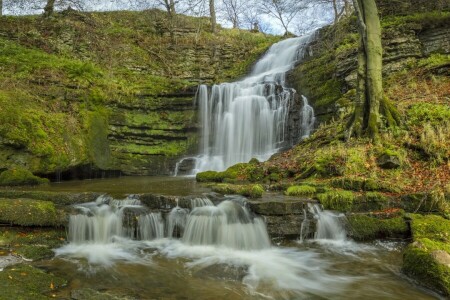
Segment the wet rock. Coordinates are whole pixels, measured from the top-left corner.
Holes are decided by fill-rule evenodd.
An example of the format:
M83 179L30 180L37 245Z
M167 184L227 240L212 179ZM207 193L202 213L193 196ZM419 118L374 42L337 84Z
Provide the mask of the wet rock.
M89 192L80 193L60 192L38 191L29 191L7 190L0 190L0 198L8 198L12 199L17 198L23 198L39 200L50 201L57 205L69 205L79 203L94 202L99 196L103 195L101 193Z
M402 165L398 156L394 155L382 154L377 160L377 164L380 168L387 169L395 169L400 167Z
M315 201L311 199L306 198L304 199L293 200L279 201L249 201L247 202L250 209L254 212L261 215L272 216L288 215L297 214L303 214L305 209L307 209L307 204Z
M267 226L268 233L271 238L298 239L300 235L301 225L304 219L303 215L285 215L283 216L264 216L265 221ZM306 234L305 232L305 236L313 236L315 231L315 225L314 218L311 216L307 218L311 220L310 225Z
M45 201L20 198L22 199L0 199L0 223L21 226L56 226L61 225L62 221L60 218L61 216L57 211L53 203L49 201Z
M195 167L196 163L196 159L194 158L185 158L187 159L183 159L178 165L178 175L187 175L191 173L191 172Z
M21 263L22 261L23 263L23 259L20 257L8 254L9 255L1 256L0 257L0 271L3 271L3 269L9 266Z
M195 277L206 278L211 278L224 280L232 280L236 281L241 282L244 277L247 273L247 268L241 267L231 266L227 264L213 264L215 265L208 266L192 272Z

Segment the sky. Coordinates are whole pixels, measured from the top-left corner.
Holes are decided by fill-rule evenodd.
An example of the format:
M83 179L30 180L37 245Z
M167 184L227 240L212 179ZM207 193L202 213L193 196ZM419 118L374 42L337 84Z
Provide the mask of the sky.
M330 5L316 5L300 12L295 18L289 26L289 31L299 35L330 23L333 21L333 11ZM156 5L158 0L147 1L152 4L138 7L131 4L134 1L126 0L82 0L84 10L89 11L131 10L143 8L162 8L164 7ZM261 15L260 20L260 27L264 32L274 34L284 34L285 30L281 25L279 21L272 17L265 15ZM17 3L16 0L4 0L4 14L37 14L42 13L42 8L36 9L31 8L25 9L18 9L12 10L7 8L13 3ZM218 22L224 27L228 28L232 26L230 22L226 20L222 0L215 0ZM177 12L183 12L183 2L188 0L180 0L177 4ZM201 15L203 12L188 12L187 14ZM45 4L45 0L37 0L41 2L38 6L43 7ZM62 8L66 8L69 4L65 4ZM203 5L205 11L208 5ZM243 27L249 29L248 25ZM206 10L203 14L204 16L207 12ZM239 0L243 2L248 0ZM72 0L65 0L69 2Z

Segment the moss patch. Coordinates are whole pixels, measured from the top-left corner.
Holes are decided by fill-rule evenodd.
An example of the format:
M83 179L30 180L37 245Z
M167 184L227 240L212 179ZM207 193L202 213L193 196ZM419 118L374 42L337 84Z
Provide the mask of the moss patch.
M10 299L50 299L54 291L66 285L67 281L61 278L45 272L29 265L20 264L6 269L2 272L0 272L0 287L2 291L0 298L5 300Z
M61 214L58 213L53 203L48 201L44 201L27 199L0 199L0 222L13 225L26 226L57 226L61 224Z
M38 185L48 183L48 179L38 177L34 175L29 171L25 169L21 168L14 168L16 169L6 170L0 174L0 186L9 186L32 185Z
M260 185L259 184L249 185L244 185L224 184L220 184L212 186L212 190L219 193L224 194L237 194L245 196L251 198L261 198L264 192L264 188Z
M324 209L331 210L335 210L344 212L346 211L350 211L356 198L354 193L350 191L332 190L334 191L329 191L321 194L317 194L317 198L320 202L323 205Z
M381 238L403 238L409 236L409 229L407 224L402 216L393 218L385 219L380 219L372 216L361 214L354 214L349 216L348 217L348 221L351 228L351 232L350 236L356 240L361 241L367 241L376 239Z
M289 187L285 193L286 195L291 196L310 196L314 195L317 191L315 187L307 185L301 185L299 186L293 186Z

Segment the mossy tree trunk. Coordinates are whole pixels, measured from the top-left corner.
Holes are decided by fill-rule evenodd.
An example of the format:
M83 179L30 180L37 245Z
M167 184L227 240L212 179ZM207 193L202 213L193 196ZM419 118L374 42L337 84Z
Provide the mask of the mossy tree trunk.
M3 6L3 0L0 0L0 18L2 16Z
M378 139L381 122L380 112L385 116L387 126L392 126L397 124L399 119L395 108L387 103L388 100L383 96L382 75L382 57L381 28L377 6L375 0L353 0L354 5L358 20L358 28L360 36L360 44L358 52L358 65L357 92L354 113L349 124L348 133L348 138L354 135L359 136L367 136L374 140Z
M211 29L214 34L216 31L216 25L217 23L216 18L215 5L214 0L209 0L210 17L211 21Z
M46 6L44 8L44 16L46 17L50 17L54 12L55 0L47 0Z

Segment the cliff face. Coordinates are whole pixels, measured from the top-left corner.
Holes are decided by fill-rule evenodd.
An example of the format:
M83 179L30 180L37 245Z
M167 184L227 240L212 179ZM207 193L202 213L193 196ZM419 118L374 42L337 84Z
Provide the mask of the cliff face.
M35 173L44 174L61 173L69 177L90 175L93 170L119 171L125 174L145 175L168 174L180 157L196 152L197 128L193 101L197 84L232 80L246 73L250 65L278 38L237 30L221 30L215 35L210 34L208 19L179 16L170 20L160 11L91 13L80 13L72 10L63 12L50 19L44 19L39 16L0 17L0 115L0 171L22 165Z
M412 0L397 1L403 9L393 11L386 1L379 1L382 27L383 57L383 69L386 91L389 87L389 78L396 73L408 70L427 63L427 61L435 60L435 66L429 68L429 72L434 73L440 76L448 74L450 47L450 1L425 2ZM356 86L356 77L358 37L355 18L351 18L336 26L323 28L317 33L317 37L311 45L306 58L289 74L289 82L300 94L304 94L310 101L316 112L319 123L338 117L350 109ZM437 6L448 11L433 11Z

